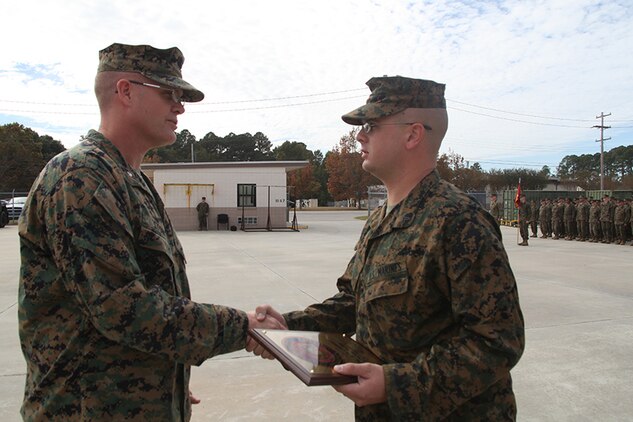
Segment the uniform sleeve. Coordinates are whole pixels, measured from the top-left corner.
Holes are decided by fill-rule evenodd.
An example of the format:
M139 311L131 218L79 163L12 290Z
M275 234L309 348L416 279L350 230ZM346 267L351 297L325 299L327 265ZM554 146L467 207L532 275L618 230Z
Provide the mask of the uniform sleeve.
M337 283L338 293L330 298L320 303L311 305L302 311L295 311L284 314L284 317L288 325L289 329L298 330L330 332L344 333L351 335L355 333L356 325L356 318L355 297L353 293L351 283L350 270L354 258L352 258L345 273L338 279Z
M208 357L244 348L248 319L244 312L228 307L195 303L187 298L171 294L163 287L167 284L173 287L171 291L177 291L175 264L178 258L165 254L164 259L172 261L160 280L146 279L140 268L137 256L139 245L135 240L132 225L127 216L128 206L119 194L101 178L89 171L79 171L65 176L51 194L44 198L40 205L45 221L45 229L54 259L63 275L65 288L72 294L87 318L101 334L112 341L149 353L163 355L169 359L188 364L200 364ZM140 234L145 237L144 247L156 249L155 253L164 253L159 246L166 241L156 232L145 230Z
M454 335L433 345L428 353L420 353L413 362L388 364L384 367L388 404L395 420L438 420L446 417L463 403L479 395L503 378L507 378L510 370L518 361L524 348L524 323L520 309L515 281L500 239L495 233L496 228L485 218L475 221L469 216L459 217L446 227L446 245L435 252L440 265L436 282L449 298L453 317L459 326Z

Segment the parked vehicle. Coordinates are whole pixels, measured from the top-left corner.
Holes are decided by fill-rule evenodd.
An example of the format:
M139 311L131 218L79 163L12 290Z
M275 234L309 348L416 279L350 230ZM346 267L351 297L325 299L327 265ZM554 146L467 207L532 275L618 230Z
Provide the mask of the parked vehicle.
M21 214L23 208L26 202L27 197L16 197L12 198L4 199L7 208L8 216L10 220L17 220Z
M0 228L4 227L9 221L9 217L8 212L5 201L0 200Z

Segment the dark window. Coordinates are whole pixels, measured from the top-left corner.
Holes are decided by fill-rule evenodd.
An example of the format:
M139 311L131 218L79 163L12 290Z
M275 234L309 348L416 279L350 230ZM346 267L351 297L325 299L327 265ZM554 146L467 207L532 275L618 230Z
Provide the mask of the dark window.
M256 184L237 184L237 199L238 207L256 207Z

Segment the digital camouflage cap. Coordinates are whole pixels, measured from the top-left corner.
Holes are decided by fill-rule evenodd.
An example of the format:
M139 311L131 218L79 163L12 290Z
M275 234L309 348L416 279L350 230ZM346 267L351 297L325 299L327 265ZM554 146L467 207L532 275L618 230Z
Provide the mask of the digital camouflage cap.
M183 100L189 102L199 102L204 98L204 94L182 79L181 69L184 62L184 56L178 48L158 49L148 45L129 45L114 43L99 52L99 61L98 72L114 71L119 72L136 72L164 86L183 90Z
M444 95L445 85L429 80L416 79L399 76L390 77L386 76L372 78L365 84L370 88L371 92L366 104L342 116L343 121L352 125L361 125L366 121L388 116L395 114L408 108L434 108L445 109L446 105Z

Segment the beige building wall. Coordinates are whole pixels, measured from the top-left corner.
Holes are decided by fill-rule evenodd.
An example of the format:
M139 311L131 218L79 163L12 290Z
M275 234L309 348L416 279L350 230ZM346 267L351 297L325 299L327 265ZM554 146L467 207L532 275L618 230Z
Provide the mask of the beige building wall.
M241 227L242 214L245 221L245 228L258 229L266 229L270 217L270 226L274 228L287 227L287 200L286 173L290 162L264 162L256 163L198 163L154 164L144 165L143 169L151 178L164 203L171 220L176 230L197 230L198 224L196 206L204 195L210 206L208 228L215 231L218 227L217 222L217 215L223 213L229 215L229 226ZM237 208L238 200L237 188L238 184L256 184L256 207ZM301 168L308 162L291 162L293 168ZM226 225L219 228L226 229Z

